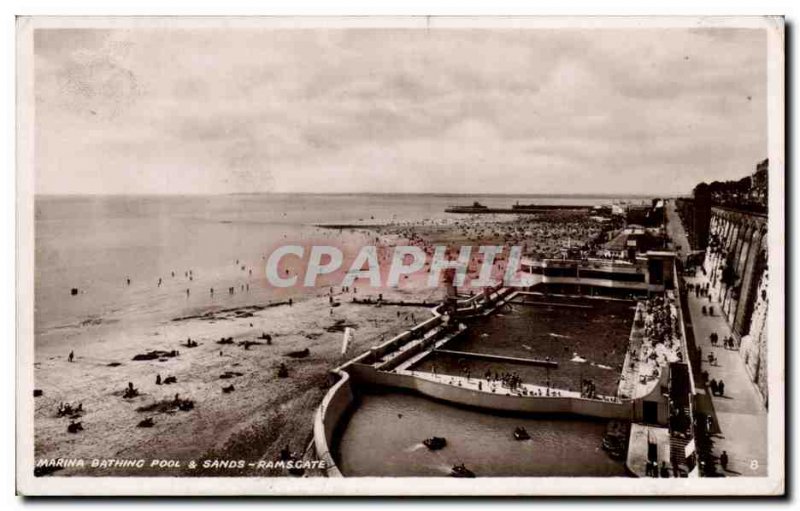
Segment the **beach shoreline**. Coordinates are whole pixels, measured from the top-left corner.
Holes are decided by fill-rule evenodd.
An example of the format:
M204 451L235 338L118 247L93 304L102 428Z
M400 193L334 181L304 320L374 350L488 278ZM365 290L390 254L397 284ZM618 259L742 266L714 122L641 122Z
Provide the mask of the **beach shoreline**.
M301 455L310 441L313 415L329 385L328 372L342 361L407 329L430 315L430 308L444 297L444 287L428 287L425 273L410 275L395 288L372 288L362 279L346 290L340 286L345 269L326 276L313 287L282 292L249 285L228 296L215 282L221 298L173 300L161 308L146 304L151 293L180 291L180 282L164 291L139 291L131 308L106 315L94 315L37 333L35 387L44 393L35 400L35 459L113 459L178 460L180 467L110 468L74 467L56 471L57 476L91 475L188 476L286 476L286 469L202 468L202 460L245 460L249 462L277 460L284 447ZM389 249L406 243L423 247L429 256L434 243L454 247L487 243L509 247L529 235L512 216L398 221L350 227L317 227L300 238L337 240L350 254L366 244L377 245L385 262ZM56 414L60 403L81 404L84 412L78 419L85 429L77 434L67 433L68 418ZM344 326L354 327L355 337L346 356L340 355ZM561 212L526 221L539 230ZM387 303L409 302L409 306L356 303L370 297L374 303L380 294ZM190 399L195 407L187 412L167 405ZM121 394L131 384L140 394L128 400ZM156 385L156 377L174 376L176 383ZM159 352L153 360L133 361L133 356ZM277 376L283 362L290 373L285 379ZM211 285L201 272L194 285ZM137 427L138 422L151 417L153 427ZM232 273L253 266L237 261ZM306 358L293 358L287 354L307 351ZM563 235L559 231L551 237L559 244ZM502 268L504 257L499 257L494 270ZM74 363L67 360L69 351L75 351ZM273 344L269 345L261 337L269 334ZM591 241L584 231L580 243ZM538 235L549 247L550 237ZM300 269L292 266L291 273L300 275ZM188 338L199 344L188 348ZM197 462L196 468L188 468L189 461ZM176 356L163 356L176 349Z

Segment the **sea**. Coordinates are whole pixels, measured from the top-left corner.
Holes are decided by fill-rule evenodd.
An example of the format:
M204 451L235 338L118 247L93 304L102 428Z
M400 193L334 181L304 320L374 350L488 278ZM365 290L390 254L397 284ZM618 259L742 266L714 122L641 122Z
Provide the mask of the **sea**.
M459 217L445 212L445 207L479 202L490 207L508 207L514 203L551 205L560 204L590 205L643 202L643 198L599 196L533 196L338 194L238 194L194 196L35 196L35 334L41 334L55 329L96 322L174 316L214 306L223 307L285 299L292 291L281 291L267 285L264 268L265 258L278 244L312 242L359 235L355 232L324 229L318 225L442 219Z

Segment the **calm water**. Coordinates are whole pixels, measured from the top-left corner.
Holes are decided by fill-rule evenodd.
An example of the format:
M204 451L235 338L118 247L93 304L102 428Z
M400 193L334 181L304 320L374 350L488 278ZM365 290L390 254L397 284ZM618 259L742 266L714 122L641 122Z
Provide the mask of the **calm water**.
M423 371L433 371L434 365L437 373L463 375L463 368L468 367L473 376L482 376L486 371L518 373L524 382L544 386L549 379L552 386L562 389L579 390L581 379L588 378L592 380L600 393L614 395L618 386L621 369L627 347L635 310L634 302L575 298L558 300L578 307L548 306L515 304L504 312L471 321L469 330L456 339L448 343L446 348L451 350L538 359L548 358L558 363L558 368L548 370L539 366L505 364L465 359L455 356L438 353L427 358L414 368ZM540 303L555 301L549 298L530 297Z
M262 260L279 243L333 240L343 243L344 234L312 227L318 223L344 223L362 220L414 220L450 217L442 211L448 205L469 203L476 199L490 206L506 206L515 202L549 204L599 204L612 202L612 198L571 198L391 195L292 195L146 196L103 196L37 197L35 207L35 327L37 333L93 318L134 317L138 314L173 314L177 311L213 305L231 306L274 298L276 291L267 287ZM209 288L224 289L250 284L251 292L232 296L218 292L211 298ZM69 293L74 286L82 290L79 296L71 297ZM191 268L194 280L190 281L183 274ZM126 276L132 279L131 287L125 285ZM159 278L165 279L160 289L156 284Z
M337 462L345 476L448 476L452 465L462 462L478 476L575 476L598 477L625 476L623 462L612 460L600 447L606 426L605 422L568 419L542 419L492 415L448 405L410 394L366 394L345 428L335 449ZM447 438L447 446L439 451L430 451L420 442L433 435ZM520 425L525 427L531 436L531 441L518 441L513 438L513 430Z

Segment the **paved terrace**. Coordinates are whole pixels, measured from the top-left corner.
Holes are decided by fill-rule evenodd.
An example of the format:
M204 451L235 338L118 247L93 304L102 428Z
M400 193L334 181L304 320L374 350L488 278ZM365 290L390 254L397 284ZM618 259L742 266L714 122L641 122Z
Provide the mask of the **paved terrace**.
M702 352L701 370L707 371L710 379L722 380L725 384L725 396L712 396L706 382L696 380L696 413L710 414L713 418L712 455L717 459L723 450L728 452L729 462L725 476L767 476L767 412L761 397L750 378L738 350L727 350L719 345L715 348L711 346L709 335L715 331L721 340L731 334L731 330L724 318L717 312L715 316L702 315L701 307L711 305L719 312L720 306L713 295L711 302L705 297L697 297L690 292L687 299L696 347ZM674 205L674 201L667 201L667 226L669 234L681 247L682 256L688 249L688 241ZM687 279L688 283L703 286L709 281L699 273ZM707 361L707 355L713 352L717 359L716 365L710 365Z
M645 335L644 327L638 328L635 321L632 327L630 346L624 361L618 392L619 397L630 399L642 398L649 394L658 383L662 371L667 370L668 363L679 361L678 353L682 351L682 340L677 331L670 347L658 342L654 347L653 341ZM636 317L642 317L646 325L652 320L646 312L642 301L637 306ZM670 312L672 318L677 318L677 312L674 295L670 292L667 296L670 300Z
M688 293L688 301L696 345L701 351L701 369L708 372L709 380L725 381L725 396L712 396L706 382L698 381L697 398L696 412L711 415L713 419L712 454L717 460L724 449L729 457L728 469L724 472L726 476L767 476L767 411L759 393L750 378L737 349L730 350L722 347L722 339L732 335L731 330L724 317L719 314L720 306L713 296L711 301L704 297L695 298L694 293ZM699 273L693 277L688 278L687 282L703 286L709 280ZM703 315L701 309L703 305L715 307L715 316ZM712 348L709 337L712 332L716 332L720 340L717 346ZM709 364L706 356L712 352L717 360L715 365Z
M521 397L568 397L599 401L619 403L623 401L614 396L598 395L594 398L588 398L581 396L580 392L551 388L544 386L523 383L512 389L503 385L499 381L473 377L469 378L455 375L443 375L434 373L408 370L402 370L398 368L394 372L411 375L415 377L432 381L481 391L486 393L500 395L507 395Z

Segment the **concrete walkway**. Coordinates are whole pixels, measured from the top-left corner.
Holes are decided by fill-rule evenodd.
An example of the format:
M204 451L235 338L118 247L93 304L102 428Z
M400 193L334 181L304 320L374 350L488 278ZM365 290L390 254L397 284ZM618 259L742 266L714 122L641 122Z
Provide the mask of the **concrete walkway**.
M708 372L709 380L725 381L725 396L713 396L707 387L698 390L697 412L711 414L714 419L713 453L717 457L725 450L730 458L726 475L765 476L767 467L767 412L755 385L750 379L738 350L724 349L721 341L732 333L723 316L719 314L720 304L715 300L710 301L703 297L696 298L694 293L689 293L689 305L696 346L702 350L701 370ZM708 280L700 274L687 279L688 283L704 285ZM700 307L712 305L716 311L714 316L703 315ZM716 347L712 347L709 337L715 331L720 339ZM706 357L712 352L717 360L716 364L710 365ZM698 386L704 382L697 382Z
M726 450L729 458L726 476L767 476L767 412L760 395L750 378L738 351L723 348L722 340L732 334L724 317L720 315L721 305L715 300L710 301L705 297L695 297L694 292L688 292L688 303L695 343L702 353L701 370L707 371L709 380L725 381L725 396L712 396L710 390L703 381L696 381L698 395L696 412L710 414L713 418L712 454L717 458ZM689 250L686 234L675 209L673 200L667 202L667 230L674 243L681 245L681 255L685 257ZM688 283L704 286L709 280L698 272L695 276L685 279ZM709 335L715 331L719 337L718 347L711 347ZM702 307L711 305L715 311L715 316L702 315ZM708 364L707 355L712 352L717 360L715 365Z
M503 386L498 380L490 381L484 378L474 377L467 378L460 376L405 369L397 369L392 372L404 374L431 381L480 391L486 393L498 395L508 395L522 398L565 397L613 403L621 403L623 401L614 396L599 395L595 398L585 398L577 391L566 390L527 383L523 383L514 389ZM525 394L521 393L524 388Z

